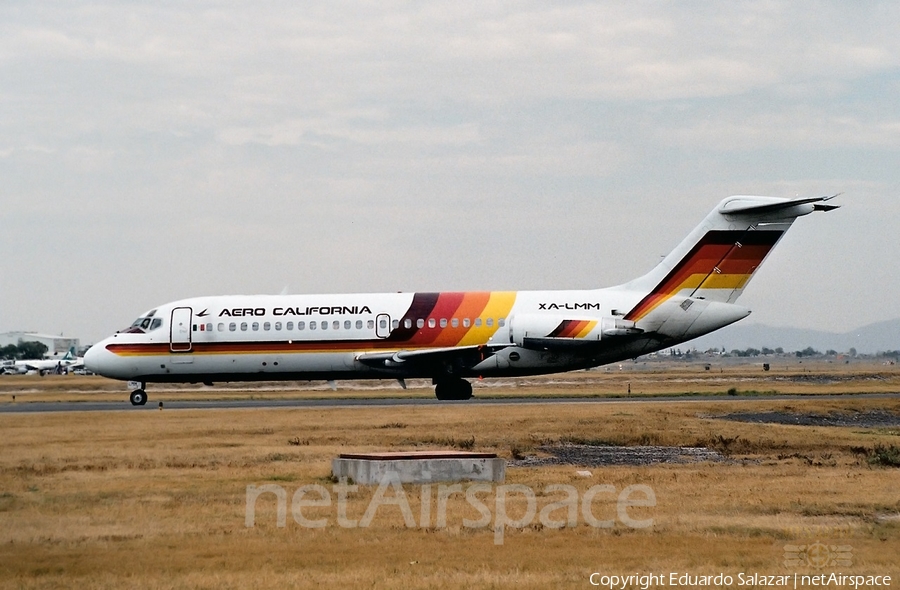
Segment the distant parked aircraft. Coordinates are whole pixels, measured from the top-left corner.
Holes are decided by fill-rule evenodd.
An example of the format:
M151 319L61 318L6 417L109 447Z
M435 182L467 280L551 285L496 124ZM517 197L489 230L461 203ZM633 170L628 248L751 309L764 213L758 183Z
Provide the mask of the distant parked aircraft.
M84 359L81 357L77 357L74 346L63 356L55 359L26 360L4 361L0 367L0 371L6 374L24 374L30 372L36 372L42 375L50 373L64 373L84 366Z
M467 400L473 393L467 378L531 375L594 367L657 351L706 334L746 317L751 311L734 303L770 251L799 216L838 208L825 203L833 197L795 199L735 195L722 201L659 265L643 276L619 286L593 290L524 291L198 297L165 304L143 314L131 327L96 344L85 355L85 367L96 374L134 382L131 403L145 404L147 382L187 382L395 378L405 387L406 378L431 378L438 400Z

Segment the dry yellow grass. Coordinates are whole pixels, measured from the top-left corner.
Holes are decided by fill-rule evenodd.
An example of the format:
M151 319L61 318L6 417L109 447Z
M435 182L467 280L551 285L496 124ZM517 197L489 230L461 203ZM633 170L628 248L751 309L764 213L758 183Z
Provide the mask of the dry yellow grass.
M392 588L522 587L589 587L589 573L684 572L695 574L752 572L784 575L784 545L831 541L852 546L852 565L833 569L856 574L891 574L900 580L899 470L869 465L854 448L900 443L900 430L747 424L710 418L730 411L773 410L808 412L887 410L900 414L900 401L841 398L827 401L735 402L728 400L644 405L631 403L318 409L205 410L0 415L0 588L90 587L95 588L269 588L322 586ZM330 460L341 452L448 447L473 438L475 450L540 454L540 444L570 440L638 444L719 446L734 438L730 460L722 463L591 468L592 478L577 477L573 466L508 469L507 483L524 484L539 492L548 484L572 484L582 496L591 485L609 484L619 491L632 484L647 484L655 491L657 506L631 509L635 518L653 518L652 528L592 528L580 518L578 526L556 530L534 524L521 530L508 530L499 546L491 529L462 527L462 519L479 517L463 497L451 497L446 527L406 527L398 507L382 506L369 528L341 528L333 508L306 508L308 518L328 518L325 529L303 528L288 515L286 527L277 527L273 495L258 500L255 527L244 526L247 485L281 485L289 496L302 485L317 484L331 491ZM347 517L360 519L375 491L370 487L351 494ZM420 515L419 486L405 486L414 516ZM609 501L593 505L598 517L615 518L615 508ZM652 376L660 383L682 377L676 372ZM49 397L75 395L63 387ZM540 506L559 498L538 495ZM878 382L891 390L893 374ZM575 381L593 373L561 376ZM520 501L509 512L525 509Z

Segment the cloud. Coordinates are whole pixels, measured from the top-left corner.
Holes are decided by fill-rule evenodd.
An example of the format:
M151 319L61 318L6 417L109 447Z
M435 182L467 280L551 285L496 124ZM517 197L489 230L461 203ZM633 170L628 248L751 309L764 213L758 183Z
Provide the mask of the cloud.
M728 4L545 2L483 3L336 2L318 5L283 2L138 5L110 0L88 5L24 4L0 6L0 192L1 246L25 269L43 268L63 250L75 270L5 280L0 296L0 330L26 327L96 338L159 302L200 293L278 291L286 282L299 291L602 286L643 271L679 240L718 200L731 193L822 194L845 190L850 215L843 210L807 225L847 234L893 235L887 223L900 187L896 165L900 125L894 100L900 87L900 38L895 31L900 9L887 2L863 9L843 2L740 2ZM755 303L780 315L767 321L795 324L823 321L803 303L821 294L823 271L833 284L853 284L850 258L890 269L897 252L877 240L841 240L844 249L861 248L836 264L827 256L794 271L790 293ZM879 294L900 290L900 277L881 272L865 289L840 293L848 312L831 314L830 321L860 324L900 312ZM808 251L834 240L804 229L779 249L785 260L808 260Z

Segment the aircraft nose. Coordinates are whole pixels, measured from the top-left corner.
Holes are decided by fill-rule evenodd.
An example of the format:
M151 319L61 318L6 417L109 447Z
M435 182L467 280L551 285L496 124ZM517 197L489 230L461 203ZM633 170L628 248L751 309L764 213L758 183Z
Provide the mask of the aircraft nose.
M110 352L106 350L104 342L96 344L86 351L84 358L84 365L87 370L98 375L105 375L104 369L106 364L106 360L111 356Z

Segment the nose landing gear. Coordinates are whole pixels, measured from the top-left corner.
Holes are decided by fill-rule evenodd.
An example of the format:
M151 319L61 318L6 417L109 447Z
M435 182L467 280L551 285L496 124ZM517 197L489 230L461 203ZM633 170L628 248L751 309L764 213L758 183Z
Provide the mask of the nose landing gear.
M141 387L132 391L130 395L130 400L132 405L138 406L142 406L146 404L147 400L147 395L143 387L145 386L141 383Z

